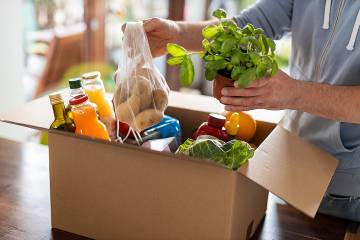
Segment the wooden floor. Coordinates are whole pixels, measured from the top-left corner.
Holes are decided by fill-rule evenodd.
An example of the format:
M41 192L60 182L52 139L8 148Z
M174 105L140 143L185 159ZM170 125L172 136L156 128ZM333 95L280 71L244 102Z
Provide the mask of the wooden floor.
M22 144L2 139L0 139L0 240L33 240L45 240L54 239L58 240L69 239L87 239L58 230L52 230L50 223L49 184L48 165L48 148L34 144ZM309 239L340 240L344 239L345 231L348 223L342 220L321 215L318 215L314 220L310 219L272 195L270 195L267 214L262 225L258 230L253 239L270 240L292 240Z

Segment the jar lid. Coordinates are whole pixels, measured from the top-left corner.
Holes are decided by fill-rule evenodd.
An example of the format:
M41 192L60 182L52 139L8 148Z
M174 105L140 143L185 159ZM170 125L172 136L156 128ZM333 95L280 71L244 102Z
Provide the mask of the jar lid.
M74 78L69 79L69 85L70 89L78 89L82 87L81 84L82 78L78 77Z
M89 72L82 75L82 79L86 80L90 80L95 79L99 77L101 77L101 73L99 71L95 71L93 72Z
M69 103L71 104L69 105L77 105L82 103L88 100L88 96L84 94L79 94L81 95L78 95L70 99Z
M226 120L225 116L219 114L213 113L212 113L208 115L208 124L213 127L221 129L225 124Z
M59 103L63 103L63 99L61 94L59 93L53 93L49 95L49 98L52 105L59 104Z

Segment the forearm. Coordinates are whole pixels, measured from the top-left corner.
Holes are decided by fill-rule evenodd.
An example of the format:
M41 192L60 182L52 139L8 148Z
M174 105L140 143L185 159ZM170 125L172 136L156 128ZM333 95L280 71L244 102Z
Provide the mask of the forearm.
M295 96L291 108L294 109L306 112L326 118L338 121L354 123L360 123L360 86L337 86L326 84L313 83L311 82L296 81L297 86L294 95Z
M180 29L178 38L177 39L177 43L184 47L185 48L190 51L201 51L202 49L202 39L203 41L202 33L202 29L207 26L213 24L214 24L218 21L215 20L209 20L211 21L193 22L177 22L178 25Z

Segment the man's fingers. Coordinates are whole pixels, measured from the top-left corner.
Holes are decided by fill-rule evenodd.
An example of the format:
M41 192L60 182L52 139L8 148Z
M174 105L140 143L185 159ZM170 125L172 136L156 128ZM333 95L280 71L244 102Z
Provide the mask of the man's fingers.
M152 19L147 19L143 20L143 25L145 32L150 32L155 30L159 27L160 19L158 18L150 18Z
M226 105L224 109L227 111L232 112L239 112L252 110L257 109L256 107L252 107L238 106L230 105Z
M261 95L265 93L266 92L266 88L248 88L242 89L231 87L224 87L221 92L223 96L234 97L252 97Z
M233 105L245 107L259 107L261 104L262 106L263 101L261 97L226 97L222 96L220 100L221 103L227 105Z

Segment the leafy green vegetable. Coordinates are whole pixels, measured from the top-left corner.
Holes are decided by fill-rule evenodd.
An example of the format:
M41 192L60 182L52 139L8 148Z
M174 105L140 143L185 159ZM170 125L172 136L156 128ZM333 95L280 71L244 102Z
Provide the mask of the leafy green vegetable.
M226 18L227 16L227 14L225 10L220 8L216 10L215 10L212 15L217 18L220 19Z
M254 150L248 143L234 139L226 143L216 138L211 136L204 135L197 138L198 140L188 139L180 146L176 152L178 154L183 154L188 155L194 157L205 158L214 161L234 170L238 169L238 168L254 155Z
M173 43L168 43L167 46L167 50L169 54L175 57L178 57L187 55L187 51L183 47Z
M223 9L218 9L213 12L213 16L219 19L218 23L214 25L209 25L202 30L203 39L202 44L204 51L196 53L189 53L182 47L172 43L167 45L168 52L172 57L167 60L168 64L173 65L180 65L180 81L183 85L188 86L192 84L194 76L193 64L190 65L191 59L186 57L192 54L199 54L205 63L205 76L207 80L212 80L220 73L226 76L231 76L232 80L239 82L239 86L245 88L255 79L270 75L274 75L278 70L278 65L275 59L275 44L273 40L266 37L263 30L259 28L255 28L250 23L243 28L239 28L233 20L229 19L224 19L228 16Z
M194 76L194 67L191 59L190 56L185 56L185 57L183 61L180 65L180 80L182 85L185 86L190 86L193 80Z

